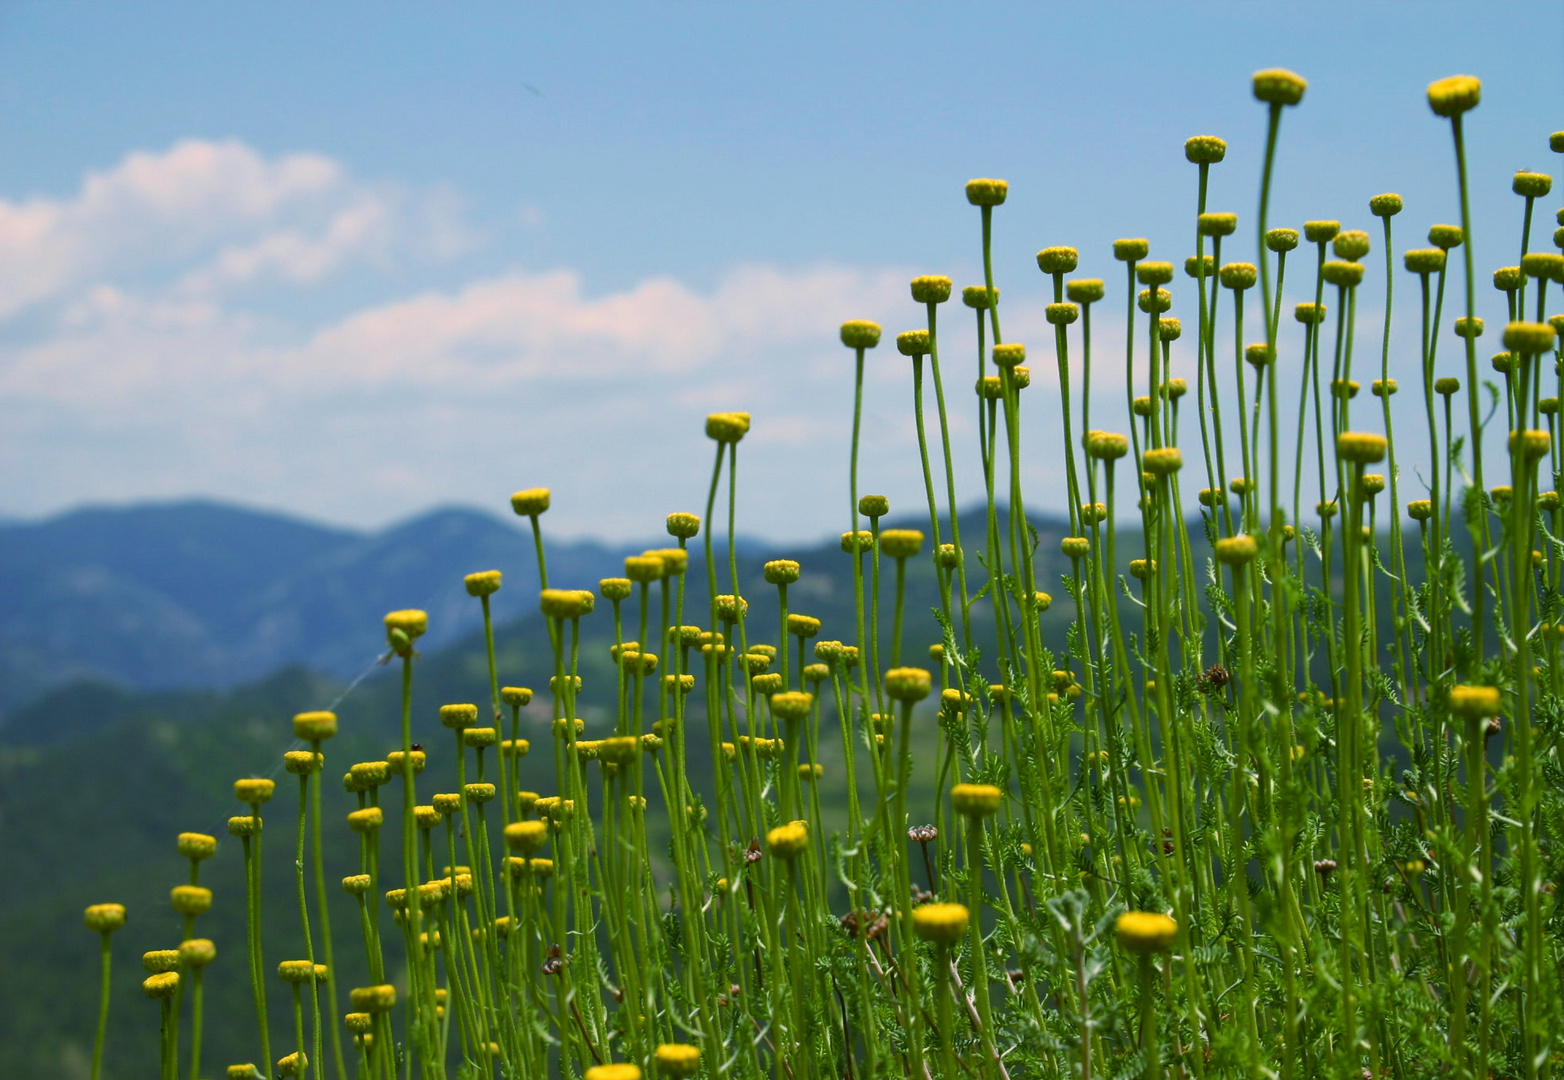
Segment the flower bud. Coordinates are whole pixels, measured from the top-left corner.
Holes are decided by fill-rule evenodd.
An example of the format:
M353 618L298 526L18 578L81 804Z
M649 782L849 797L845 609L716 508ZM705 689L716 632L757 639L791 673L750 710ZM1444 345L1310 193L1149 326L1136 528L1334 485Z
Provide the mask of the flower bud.
M202 861L210 858L216 853L217 841L215 837L205 834L187 832L178 834L177 847L179 855L193 861Z
M1440 117L1455 117L1475 107L1480 102L1481 88L1480 80L1472 76L1458 75L1438 80L1430 84L1427 91L1428 102L1433 112Z
M1061 553L1072 560L1078 560L1087 556L1090 551L1090 540L1085 537L1065 537L1061 539L1060 545Z
M963 302L967 307L981 311L990 308L990 295L987 286L969 286L963 288L962 294ZM994 299L998 297L999 290L995 289L993 293Z
M700 1050L694 1045L669 1043L660 1045L655 1049L654 1057L658 1070L662 1075L678 1078L693 1076L699 1070Z
M397 998L396 988L391 985L379 985L375 986L353 988L350 992L351 1007L356 1011L375 1013L383 1013L391 1011L395 1006Z
M885 680L886 692L892 699L905 702L914 702L926 698L932 690L931 674L926 670L920 668L905 667L892 669L886 673Z
M502 572L494 569L465 575L464 582L467 593L474 597L481 597L491 595L501 588Z
M876 347L881 335L881 328L879 324L866 320L852 320L842 323L840 330L840 339L843 345L856 349L866 349Z
M913 928L918 937L947 948L959 944L967 930L970 919L969 909L960 903L927 903L914 908L912 912Z
M1267 249L1276 253L1284 253L1296 249L1299 243L1300 236L1298 230L1283 227L1270 229L1265 234L1264 241Z
M1184 148L1187 162L1198 164L1211 164L1220 162L1225 158L1226 141L1216 136L1205 135L1192 137L1186 140Z
M412 655L412 642L425 633L427 629L427 614L421 610L408 609L388 613L384 618L389 647L399 655L406 657Z
M925 537L921 531L913 529L889 529L880 534L880 546L882 553L892 558L903 559L914 557L920 552Z
M1235 291L1243 291L1253 287L1258 279L1258 271L1254 264L1236 262L1223 265L1220 271L1220 279L1223 286Z
M126 908L122 905L113 903L89 905L85 910L84 916L85 924L89 930L103 934L112 933L126 925Z
M1554 327L1547 323L1537 323L1516 321L1508 324L1504 333L1504 343L1506 348L1523 355L1537 355L1552 350L1555 338Z
M1355 287L1361 282L1364 271L1363 265L1357 262L1338 260L1331 260L1324 263L1321 269L1322 276L1327 283L1341 287Z
M999 809L1004 797L1004 792L997 786L987 784L959 783L950 790L953 809L958 813L971 817L984 817L994 815Z
M1346 461L1357 464L1370 464L1378 462L1384 458L1387 447L1386 439L1378 434L1355 432L1343 432L1337 438L1337 451L1340 458Z
M1512 453L1519 453L1522 458L1529 461L1535 461L1548 455L1551 444L1551 436L1547 430L1523 430L1521 431L1512 431L1509 438L1509 446Z
M187 885L173 887L170 893L171 903L176 913L186 916L197 916L203 914L210 909L213 897L211 890L203 887Z
M1078 266L1078 252L1075 248L1066 246L1047 247L1037 253L1036 258L1039 269L1046 274L1060 274L1073 272Z
M1086 450L1091 457L1101 460L1116 460L1125 456L1129 448L1129 440L1123 434L1095 431L1087 434Z
M817 618L803 614L790 614L787 618L787 630L790 635L806 638L812 638L817 635L821 627L821 621Z
M599 594L611 602L622 601L632 595L633 589L633 582L627 578L604 578L599 581Z
M915 329L898 333L897 338L897 348L902 355L913 357L929 355L932 345L932 340L928 330L924 329Z
M790 861L807 850L809 841L807 822L795 821L772 829L767 834L767 849L775 857Z
M1103 298L1105 291L1104 282L1100 279L1075 279L1066 283L1066 296L1070 301L1084 305L1099 301Z
M1338 233L1333 239L1332 244L1333 250L1339 258L1348 261L1358 261L1371 250L1371 239L1367 233L1359 230L1349 230Z
M553 619L577 619L591 612L596 604L591 593L582 590L544 589L539 593L539 609L545 617Z
M1306 80L1289 70L1278 68L1257 71L1253 77L1253 91L1257 100L1273 105L1286 106L1296 105L1301 101L1307 86Z
M1173 278L1173 268L1171 263L1159 261L1146 261L1138 264L1136 268L1136 277L1140 284L1150 286L1162 285L1171 282Z
M1223 237L1231 235L1236 231L1238 220L1236 213L1220 212L1207 212L1199 215L1197 219L1197 231L1200 236Z
M1137 305L1142 312L1148 313L1160 313L1171 309L1171 293L1165 289L1157 288L1155 292L1155 298L1153 298L1153 289L1142 290L1137 296Z
M863 554L873 549L874 543L873 533L868 530L860 530L855 533L845 532L841 535L841 549L844 553L853 554Z
M1121 946L1130 952L1140 955L1169 951L1177 935L1177 925L1172 918L1164 914L1134 911L1127 911L1119 916L1115 925L1116 936Z
M1522 257L1521 266L1522 272L1530 277L1564 283L1564 254L1549 252L1530 252Z
M473 704L450 704L439 706L439 717L442 725L453 730L461 730L475 723L478 717L478 707Z
M515 492L511 497L511 504L515 513L519 516L535 518L549 509L551 504L551 493L549 488L535 488Z
M421 774L427 766L427 752L420 750L414 750L405 755L402 751L398 750L387 753L387 765L390 772L394 775L402 776L406 766L410 765L415 776Z
M994 363L1001 368L1012 368L1024 362L1026 357L1026 350L1024 345L1019 343L1006 343L993 346L992 355Z
M309 751L289 751L284 754L284 769L292 775L305 776L320 771L324 764L324 754L316 753Z
M495 746L498 741L497 729L491 726L484 727L468 727L462 731L462 742L465 747L476 749L487 749Z
M166 971L147 977L142 984L144 992L148 998L155 1000L167 1000L172 998L178 990L180 976L177 971Z
M1003 204L1007 198L1008 182L998 179L981 178L968 181L965 188L967 199L972 206L991 207Z
M1386 218L1399 214L1402 210L1404 205L1402 197L1398 194L1392 193L1386 193L1371 197L1369 204L1371 212L1375 216Z
M806 692L788 691L773 694L770 699L771 712L779 719L786 721L801 721L807 719L813 707L814 695Z
M1340 230L1340 222L1333 220L1305 221L1304 232L1305 239L1312 243L1323 244L1333 239Z
M1117 239L1112 244L1115 258L1120 261L1133 262L1146 258L1149 252L1149 240L1142 238Z
M265 778L246 778L235 781L234 786L235 796L239 801L248 805L255 806L268 802L273 796L275 789L275 781Z
M799 580L801 573L800 564L795 561L783 559L770 561L764 564L763 571L765 580L769 583L775 585L791 584Z
M910 285L912 298L915 302L929 304L940 304L949 300L952 290L952 282L950 278L937 275L926 275L913 278Z
M1168 476L1180 470L1182 466L1182 453L1177 447L1160 447L1146 450L1141 457L1144 470L1158 477Z
M1452 714L1458 718L1469 720L1485 720L1498 714L1500 707L1500 692L1495 686L1457 685L1450 688L1449 703Z
M1447 251L1461 245L1464 239L1464 231L1459 225L1437 224L1429 228L1428 243Z
M705 427L707 436L720 444L737 444L750 429L750 414L745 412L720 412L708 415Z
M1546 196L1551 191L1551 177L1546 174L1522 170L1517 172L1513 177L1512 188L1515 194L1530 198L1538 198Z
M217 953L214 943L208 939L196 938L182 942L178 950L181 964L187 968L202 969L215 960Z

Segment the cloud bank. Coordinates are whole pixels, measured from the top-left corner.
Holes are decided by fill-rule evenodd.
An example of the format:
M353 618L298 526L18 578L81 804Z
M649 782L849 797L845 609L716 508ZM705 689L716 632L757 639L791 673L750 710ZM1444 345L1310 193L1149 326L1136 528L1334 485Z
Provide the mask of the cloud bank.
M701 508L712 461L701 418L715 409L749 409L756 419L739 467L749 477L740 511L746 530L793 540L839 527L846 514L846 457L852 382L852 356L835 341L844 318L919 319L905 292L909 268L733 266L706 289L661 276L599 294L569 268L518 268L464 277L461 257L490 240L464 221L454 196L362 181L333 159L310 153L269 157L233 140L183 142L159 153L134 153L109 170L88 175L72 197L0 201L0 457L10 478L2 510L36 515L76 503L207 494L371 526L447 501L502 508L511 489L541 484L557 488L555 526L570 534L649 535L669 510ZM921 502L906 362L888 342L869 358L863 490L890 490L910 512ZM448 284L399 293L399 273L437 266ZM963 360L955 409L968 410L971 359ZM382 297L366 304L348 285L374 281ZM959 441L971 428L955 415Z

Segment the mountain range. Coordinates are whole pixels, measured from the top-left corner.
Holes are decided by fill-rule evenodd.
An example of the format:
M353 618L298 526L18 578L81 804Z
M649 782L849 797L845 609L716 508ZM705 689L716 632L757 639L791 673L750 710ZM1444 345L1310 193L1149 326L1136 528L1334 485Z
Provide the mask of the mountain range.
M35 523L0 523L0 720L51 689L85 681L113 690L157 690L229 687L295 664L343 681L361 674L383 649L382 615L388 610L417 606L430 612L429 648L439 649L473 632L481 623L480 609L462 587L464 573L499 568L515 586L493 597L496 620L511 621L531 612L538 574L530 529L476 510L439 509L377 532L353 531L217 502L186 501L121 508L87 508ZM587 542L549 542L548 559L556 581L588 587L646 546Z

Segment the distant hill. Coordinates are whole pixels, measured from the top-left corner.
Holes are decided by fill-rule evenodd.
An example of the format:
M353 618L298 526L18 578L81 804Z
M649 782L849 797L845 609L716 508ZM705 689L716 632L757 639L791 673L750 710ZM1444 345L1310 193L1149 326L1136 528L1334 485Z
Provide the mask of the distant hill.
M531 534L517 523L467 509L439 509L377 533L354 532L233 505L192 501L114 509L85 509L38 523L0 523L0 718L55 687L82 680L137 690L232 686L295 664L344 680L360 673L383 646L380 618L389 609L417 606L430 610L429 648L455 642L479 626L479 609L462 588L464 573L499 568L515 586L494 597L496 617L507 622L530 612L537 581ZM646 546L550 542L548 554L553 578L575 585L590 585L614 571L623 557Z
M492 599L496 622L506 625L534 615L538 578L532 538L524 522L469 509L446 507L371 534L337 528L264 511L208 501L185 501L120 508L86 508L40 522L0 523L0 741L16 741L4 728L19 709L62 687L83 683L109 715L117 692L229 688L295 665L340 681L364 673L384 648L381 618L387 610L419 606L431 614L425 649L449 647L478 629L481 609L463 590L463 574L499 568L508 586ZM806 559L809 573L794 591L795 600L830 612L849 566L833 541L781 550L739 537L741 575L758 578L761 560L785 556ZM551 584L592 587L600 578L621 573L623 556L672 542L664 535L633 544L547 540ZM1039 582L1057 582L1057 523L1039 522ZM968 536L981 536L981 515L962 514ZM772 591L759 580L743 589L753 600ZM982 576L973 552L982 542L968 539L970 573ZM704 587L704 574L692 575L692 587Z

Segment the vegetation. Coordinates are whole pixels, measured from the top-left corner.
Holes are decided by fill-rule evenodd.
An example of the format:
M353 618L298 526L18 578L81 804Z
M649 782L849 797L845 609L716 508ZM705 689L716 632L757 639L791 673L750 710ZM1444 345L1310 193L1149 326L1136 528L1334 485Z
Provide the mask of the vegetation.
M1564 254L1529 251L1534 204L1552 185L1541 173L1516 174L1525 217L1518 265L1494 273L1510 307L1494 384L1480 384L1462 122L1481 92L1469 76L1433 83L1427 99L1452 130L1463 218L1404 255L1422 328L1416 370L1398 363L1407 392L1422 394L1431 458L1413 473L1395 455L1390 331L1396 194L1370 199L1378 236L1324 221L1273 229L1267 214L1281 120L1306 92L1298 75L1271 69L1253 80L1268 119L1253 263L1222 261L1239 218L1206 209L1207 179L1227 145L1206 135L1185 144L1199 180L1188 281L1196 304L1195 386L1171 375L1173 263L1152 260L1145 240L1123 239L1127 434L1091 427L1091 325L1110 289L1076 273L1075 248L1044 248L1070 512L1055 600L1021 485L1027 349L1003 338L990 250L1005 181L974 179L965 193L979 213L985 282L957 292L943 276L911 282L927 323L895 338L910 363L928 529L889 527L887 499L861 493L857 462L865 358L882 333L869 321L841 327L858 374L843 551L852 613L838 627L795 609L809 572L786 558L741 577L735 533L742 412L707 419L715 454L703 512L669 515L670 546L632 557L594 592L551 584L542 526L552 495L536 488L512 497L534 534L548 666L512 687L488 611L499 572L468 574L465 587L483 611L487 662L457 703L414 709L424 611L387 614L387 660L401 674L400 745L383 758L355 762L328 798L323 748L339 745L334 711L297 714L283 777L240 778L228 831L243 851L244 932L207 940L214 897L202 879L215 837L181 833L190 876L170 893L184 932L145 958L165 1080L202 1076L207 981L249 982L253 1010L224 1009L219 1023L254 1049L229 1076L450 1076L965 1077L1551 1077L1560 1063L1559 913L1564 617L1556 396L1544 396L1546 361L1564 378L1548 284L1564 284ZM979 421L984 514L960 519L937 314L956 295L975 314L976 398ZM1357 400L1356 307L1375 244L1384 248L1385 316L1371 403ZM110 903L86 912L102 943L102 1009L109 1016L113 943L126 911ZM1447 277L1459 277L1457 376L1438 376ZM927 581L941 640L926 651L909 632L909 591ZM1280 301L1288 272L1313 288L1288 329ZM286 908L260 882L281 863L292 882ZM114 1064L100 1018L93 1076ZM286 923L298 944L279 956L271 928ZM1283 398L1298 410L1296 439L1284 439ZM1485 462L1485 424L1509 434ZM609 730L587 737L593 700Z

